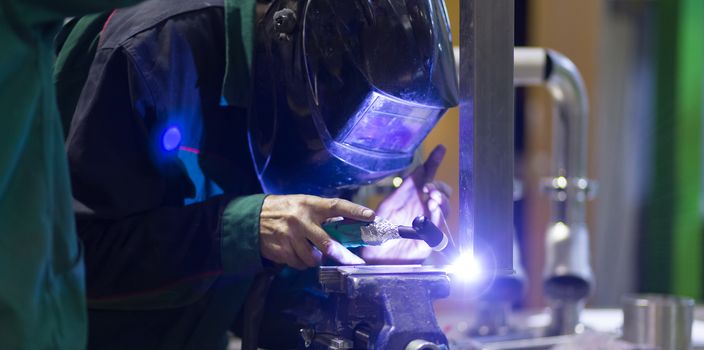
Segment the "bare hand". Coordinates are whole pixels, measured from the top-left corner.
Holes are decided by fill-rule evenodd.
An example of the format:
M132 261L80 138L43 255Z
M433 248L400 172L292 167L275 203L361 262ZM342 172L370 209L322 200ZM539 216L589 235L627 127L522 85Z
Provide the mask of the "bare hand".
M320 265L322 255L332 258L342 264L365 264L364 260L355 255L329 236L320 225L327 219L335 217L342 217L366 221L372 221L376 215L372 210L342 199L328 199L314 196L302 195L288 195L280 196L272 195L265 198L260 216L260 247L262 256L276 263L285 264L297 269L303 269Z
M442 227L444 217L449 211L449 197L452 191L450 186L440 181L433 180L438 169L444 157L446 151L444 146L440 145L433 150L424 164L416 168L411 175L406 178L400 187L382 201L377 211L378 215L397 225L410 225L414 218L420 215L426 215L437 227ZM385 264L398 263L414 263L422 261L430 255L431 249L424 241L400 239L387 242L381 246L375 247L365 247L362 252L364 259L371 263L381 263Z

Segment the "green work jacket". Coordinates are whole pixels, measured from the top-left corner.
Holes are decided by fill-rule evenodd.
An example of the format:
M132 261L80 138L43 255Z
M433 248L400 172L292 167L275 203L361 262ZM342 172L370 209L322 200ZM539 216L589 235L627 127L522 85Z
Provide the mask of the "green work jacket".
M51 76L53 57L52 41L64 18L126 5L136 1L78 0L0 0L0 104L2 111L0 117L0 349L81 349L85 347L86 335L86 320L82 255L75 232L71 202L71 194L62 134Z

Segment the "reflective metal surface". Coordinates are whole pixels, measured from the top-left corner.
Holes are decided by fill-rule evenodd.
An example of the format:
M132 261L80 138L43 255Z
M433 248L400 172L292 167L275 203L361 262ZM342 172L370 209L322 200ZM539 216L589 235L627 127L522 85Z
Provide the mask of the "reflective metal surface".
M589 236L586 224L586 203L593 191L592 184L587 178L588 98L582 77L575 65L566 57L555 51L542 48L515 48L514 81L517 86L545 86L549 91L554 103L552 177L545 180L545 187L550 192L552 200L552 220L546 235L546 260L544 268L544 286L545 294L552 309L552 323L548 331L548 335L570 334L574 333L579 323L579 315L585 301L593 287L593 275L589 257Z
M691 337L694 308L694 299L657 295L634 295L625 297L622 303L624 315L623 339L632 343L656 346L661 350L691 350Z
M432 303L434 299L448 297L450 284L447 274L441 269L416 265L403 266L322 266L319 271L319 278L323 291L329 295L318 317L308 317L306 324L310 324L312 328L301 333L311 349L330 349L331 339L337 340L339 344L354 344L354 348L375 349L405 349L409 346L413 349L447 349L447 339L437 323Z
M447 349L447 347L438 345L421 339L418 339L411 342L406 346L405 350L442 350Z
M462 253L475 253L484 259L483 266L502 272L512 271L514 137L513 39L514 27L514 2L510 0L462 0L460 4L461 15L460 56L460 176L459 180L460 220L459 242Z
M546 185L554 192L553 220L569 224L585 222L585 203L588 198L593 185L587 178L587 158L588 106L589 102L585 86L580 72L571 60L556 51L542 48L515 48L515 86L546 86L554 102L553 133L553 155L552 168L553 176Z

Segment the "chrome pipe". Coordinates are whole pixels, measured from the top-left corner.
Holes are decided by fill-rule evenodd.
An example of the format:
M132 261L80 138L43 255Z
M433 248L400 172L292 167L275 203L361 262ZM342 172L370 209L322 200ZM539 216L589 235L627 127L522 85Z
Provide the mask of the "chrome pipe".
M587 177L588 98L584 82L579 71L571 60L556 51L543 48L514 48L514 87L543 86L547 88L554 102L553 121L553 138L552 176L543 182L550 192L552 201L551 222L546 233L546 261L544 269L544 285L545 295L552 312L552 323L547 331L548 335L569 334L576 332L579 321L579 314L593 287L594 282L589 255L589 236L586 224L586 202L592 192L592 186Z
M582 76L573 62L563 55L553 50L541 48L515 48L514 53L514 86L545 86L554 101L552 151L552 177L544 182L552 197L552 218L546 236L546 260L544 270L544 292L551 309L552 320L547 335L575 334L579 323L579 315L594 283L590 262L589 236L586 221L586 202L591 191L591 185L587 177L588 96Z
M459 224L458 241L461 252L467 256L476 256L485 270L504 275L513 273L513 194L514 152L514 99L513 78L511 68L513 64L514 0L461 0L460 5L460 42L461 59L457 59L460 90L459 123L460 144L459 157Z
M553 222L562 222L568 225L583 224L586 220L586 202L592 191L592 185L587 176L587 158L588 108L589 102L584 82L579 71L572 61L563 55L553 50L541 48L514 48L514 85L518 87L525 86L546 86L554 102L552 172L555 176L546 181L545 185L552 193L553 204L552 215Z

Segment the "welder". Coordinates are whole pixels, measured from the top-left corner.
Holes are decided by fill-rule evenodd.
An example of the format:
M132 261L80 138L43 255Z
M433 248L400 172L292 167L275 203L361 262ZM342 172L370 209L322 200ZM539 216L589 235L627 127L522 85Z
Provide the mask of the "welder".
M421 262L431 251L422 241L395 240L386 246L364 248L357 256L330 238L320 227L325 220L335 217L372 221L376 214L398 224L410 224L415 216L425 214L437 218L450 192L432 180L445 152L441 147L430 153L428 160L409 175L406 182L374 211L345 200L356 188L408 169L421 142L448 108L457 104L457 86L446 10L442 0L278 0L255 6L254 0L150 0L134 7L71 22L60 38L61 51L56 75L64 121L70 122L67 145L78 231L85 247L91 349L225 348L227 330L236 323L253 278L265 270L283 265L300 270L319 265L324 258L343 265L370 262ZM285 269L274 279L267 308L283 309L311 285L308 274ZM275 335L260 336L260 346L295 347L296 330L276 316L264 320L263 327L277 329ZM79 85L72 81L84 62L92 62Z

